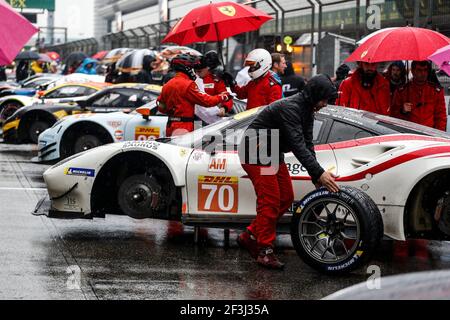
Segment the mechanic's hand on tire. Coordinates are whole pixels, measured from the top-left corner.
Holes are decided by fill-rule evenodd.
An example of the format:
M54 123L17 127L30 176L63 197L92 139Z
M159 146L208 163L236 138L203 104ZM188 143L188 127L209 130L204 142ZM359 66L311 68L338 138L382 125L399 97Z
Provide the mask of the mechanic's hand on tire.
M331 192L337 193L338 191L339 193L339 187L336 183L334 178L338 177L333 174L328 172L324 172L320 177L317 183L324 187Z

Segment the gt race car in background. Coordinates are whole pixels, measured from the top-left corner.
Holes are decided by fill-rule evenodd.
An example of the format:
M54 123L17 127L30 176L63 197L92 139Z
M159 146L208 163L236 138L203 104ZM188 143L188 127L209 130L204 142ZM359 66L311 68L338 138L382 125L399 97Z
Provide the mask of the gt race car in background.
M72 114L89 113L108 113L118 111L123 111L130 112L139 107L157 98L161 90L160 86L140 84L121 84L106 87L102 90L86 98L75 101L69 98L57 104L34 104L30 106L23 107L14 113L3 125L3 136L4 142L11 143L24 143L28 142L37 143L39 135L48 128L52 127L58 120Z
M70 116L63 118L41 134L38 143L39 152L37 161L42 162L63 159L77 153L109 143L135 140L139 141L156 139L165 136L168 116L157 113L156 101L152 101L131 113L117 112L106 114L87 114ZM246 106L246 103L237 99L233 99L234 103L233 110L238 110Z
M280 222L290 224L293 244L298 253L308 264L322 272L336 274L352 271L368 261L383 236L398 240L419 236L434 239L442 239L450 237L450 137L443 132L403 121L356 110L329 106L320 112L315 125L314 138L318 160L324 168L339 176L337 180L342 189L334 195L323 189L315 190L306 171L292 154L286 154L285 160L293 181L296 202L290 214L286 214ZM253 187L241 165L236 151L247 126L252 122L259 110L253 109L183 136L149 141L132 141L105 145L70 157L49 168L44 174L49 196L38 203L34 215L44 214L52 218L86 218L103 217L107 214L123 214L137 219L152 218L181 221L188 225L228 228L244 228L256 215L256 198Z
M96 87L101 85L103 87L110 84L105 84L104 80L104 76L77 74L73 74L65 76L58 75L48 76L38 76L32 77L25 81L24 85L35 85L38 87L19 89L19 92L10 90L5 92L0 93L0 122L5 120L21 107L31 105L37 102L45 103L50 102L57 103L60 99L73 98L72 100L77 100L90 95L98 90ZM90 89L88 84L84 88L80 87L84 83L95 84ZM65 84L72 84L75 86L65 86ZM92 93L91 89L96 89Z

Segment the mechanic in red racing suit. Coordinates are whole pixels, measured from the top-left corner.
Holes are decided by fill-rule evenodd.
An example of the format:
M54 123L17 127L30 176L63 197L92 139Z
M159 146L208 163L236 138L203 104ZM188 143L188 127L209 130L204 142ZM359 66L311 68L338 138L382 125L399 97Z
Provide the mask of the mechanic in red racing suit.
M239 99L247 99L247 110L267 105L277 100L281 99L283 95L281 83L276 79L270 70L272 66L272 58L270 53L264 49L255 49L249 53L245 61L245 67L250 66L248 73L252 80L247 84L243 86L238 86L231 75L227 73L224 73L224 79L229 85L232 92L236 93Z
M208 51L202 58L202 69L208 69L205 71L205 75L200 76L203 80L205 92L210 95L217 95L227 91L225 82L222 78L223 72L223 68L220 61L218 54L214 51ZM228 113L232 111L233 103L232 98L231 100L221 103L220 107L224 109L224 113Z
M249 126L239 147L239 154L243 169L245 170L255 189L257 200L256 208L257 214L256 218L246 230L240 234L237 241L240 246L248 250L252 257L262 266L273 269L281 269L285 266L276 257L273 250L276 237L276 228L277 222L290 207L294 199L293 187L290 175L284 160L284 153L292 152L311 177L316 187L325 186L330 192L338 192L339 188L334 180L335 176L323 169L317 161L312 140L313 136L314 113L326 106L328 99L338 96L336 90L328 75L317 75L308 82L302 92L285 99L280 100L271 104L264 109ZM264 160L262 156L270 154L270 158ZM252 142L257 145L252 148ZM274 145L278 144L279 149Z
M168 120L166 132L166 136L178 135L186 133L194 130L194 124L195 104L206 107L213 107L221 103L227 102L230 98L229 93L223 93L213 96L207 94L200 91L195 81L196 77L194 68L200 66L200 57L188 54L179 54L171 60L171 67L177 74L167 83L163 87L160 95L157 100L158 106L158 110L163 113L168 115Z

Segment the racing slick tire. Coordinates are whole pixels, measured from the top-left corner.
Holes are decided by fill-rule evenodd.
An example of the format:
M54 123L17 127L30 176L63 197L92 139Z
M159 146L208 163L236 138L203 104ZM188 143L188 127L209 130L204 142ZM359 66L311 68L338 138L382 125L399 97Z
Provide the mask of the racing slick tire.
M35 144L39 143L38 142L38 139L40 134L51 126L48 122L40 120L36 120L38 121L33 121L30 125L28 131L28 136L31 142Z
M76 139L75 143L74 144L74 154L75 154L91 149L95 148L103 144L101 140L97 136L90 134L85 134Z
M118 192L118 200L119 206L124 213L132 218L139 219L152 218L154 211L158 211L161 198L161 187L155 178L147 174L138 174L126 178L121 185Z
M335 275L348 273L364 265L369 261L384 235L383 222L379 209L370 197L359 189L343 185L338 193L333 193L323 188L311 192L300 201L294 203L294 211L291 223L291 236L294 247L305 263L324 274Z

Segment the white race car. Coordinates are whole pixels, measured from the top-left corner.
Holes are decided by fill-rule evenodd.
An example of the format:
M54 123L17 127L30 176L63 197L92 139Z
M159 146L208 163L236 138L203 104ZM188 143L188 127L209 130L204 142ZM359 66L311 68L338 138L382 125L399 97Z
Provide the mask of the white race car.
M163 115L157 114L156 99L131 113L118 112L103 114L81 114L65 117L56 123L50 128L40 134L38 142L39 155L36 161L43 162L63 159L77 153L108 143L137 140L138 141L155 139L165 136L167 121L167 116ZM234 98L234 110L245 109L246 103Z
M152 101L130 113L119 112L107 113L88 113L69 116L63 118L41 134L38 141L38 147L39 153L36 161L43 162L66 158L70 156L108 143L135 140L141 141L152 140L165 136L168 116L162 115L156 115L156 102Z
M281 223L290 221L292 240L299 255L311 266L328 273L340 273L352 270L367 261L383 236L399 240L417 236L436 239L449 238L450 231L450 136L443 132L396 119L339 107L328 107L317 113L314 134L317 157L323 168L340 176L337 180L342 189L341 193L331 194L324 189L315 190L307 173L292 154L287 154L285 160L292 177L296 200L304 199L294 205L292 214L286 214ZM256 216L256 198L253 187L241 165L236 149L246 128L260 110L253 109L181 137L159 139L155 141L133 141L105 145L71 157L49 168L43 175L50 197L39 202L34 214L45 214L53 218L84 218L103 217L107 214L124 214L137 219L150 218L177 220L189 225L220 227L224 228L243 227Z

